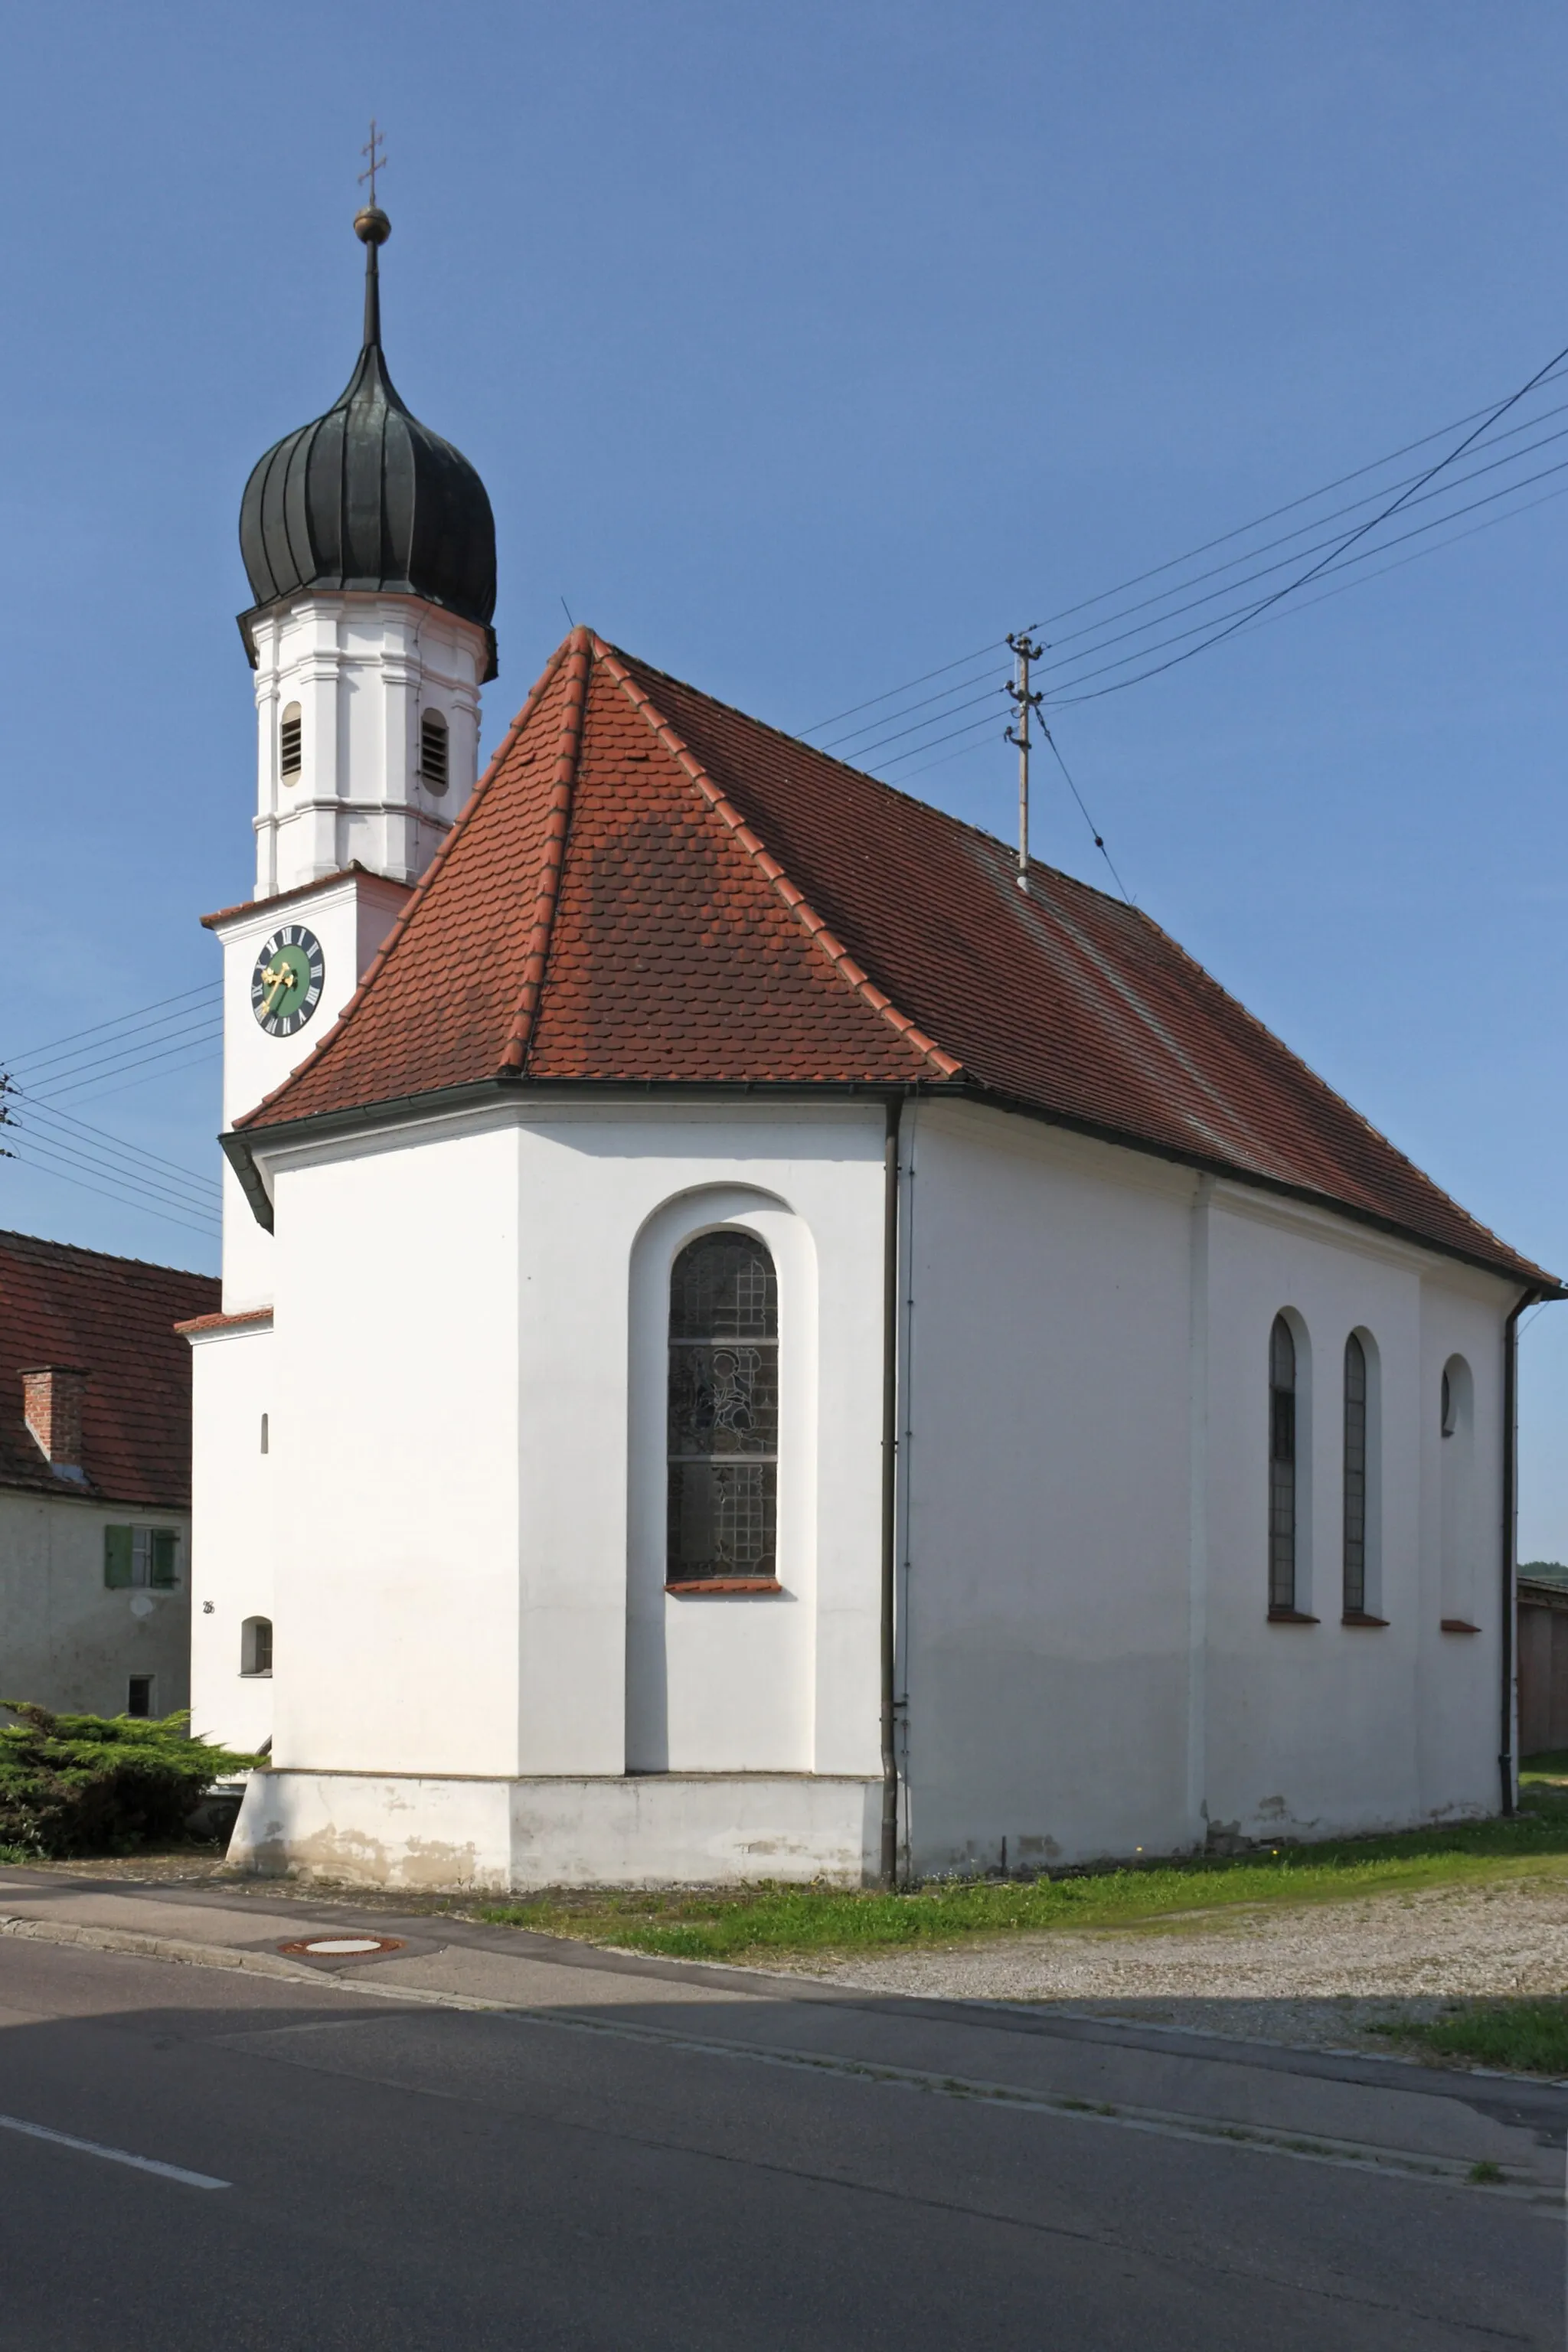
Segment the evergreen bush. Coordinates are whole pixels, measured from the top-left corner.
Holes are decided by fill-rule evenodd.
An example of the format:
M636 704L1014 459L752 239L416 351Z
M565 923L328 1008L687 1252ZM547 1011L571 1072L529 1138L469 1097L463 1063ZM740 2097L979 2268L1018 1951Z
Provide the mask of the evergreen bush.
M184 1710L159 1718L59 1714L30 1702L0 1701L18 1722L0 1727L0 1849L46 1858L116 1853L179 1838L190 1816L215 1780L248 1770L261 1759L227 1750L189 1735Z

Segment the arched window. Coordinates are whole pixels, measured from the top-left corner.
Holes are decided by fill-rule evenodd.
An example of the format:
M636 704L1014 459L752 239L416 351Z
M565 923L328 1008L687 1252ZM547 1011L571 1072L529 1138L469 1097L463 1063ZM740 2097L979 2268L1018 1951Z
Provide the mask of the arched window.
M1343 1490L1343 1612L1350 1618L1367 1614L1368 1463L1368 1369L1365 1350L1360 1338L1353 1331L1346 1340L1344 1361Z
M272 1670L273 1629L271 1621L263 1617L253 1617L244 1621L241 1629L241 1673L246 1675L270 1676Z
M1470 1368L1462 1355L1449 1357L1441 1376L1439 1482L1442 1611L1441 1622L1444 1632L1468 1633L1477 1631L1477 1574L1482 1538L1476 1523L1476 1490L1474 1474L1474 1386Z
M702 1234L681 1250L672 1267L668 1337L667 1583L677 1588L771 1587L776 1580L776 1503L779 1403L777 1283L766 1246L752 1235L729 1231Z
M299 702L291 702L282 710L279 730L279 773L285 782L292 782L299 777L302 767L302 710Z
M1276 1318L1271 1330L1269 1361L1269 1609L1290 1612L1296 1605L1297 1537L1297 1445L1296 1346L1289 1323L1282 1315Z
M448 732L446 719L437 711L427 709L420 718L420 775L426 791L435 796L444 795L448 787Z

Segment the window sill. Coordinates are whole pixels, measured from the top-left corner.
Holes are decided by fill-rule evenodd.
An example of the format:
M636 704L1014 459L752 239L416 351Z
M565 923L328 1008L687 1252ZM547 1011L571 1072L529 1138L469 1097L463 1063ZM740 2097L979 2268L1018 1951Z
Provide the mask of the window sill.
M1361 1611L1352 1612L1347 1611L1342 1615L1341 1622L1347 1627L1386 1628L1390 1621L1372 1613Z
M666 1581L664 1589L667 1593L677 1596L770 1594L782 1592L783 1587L775 1578L737 1579L701 1579Z
M263 1669L241 1670L239 1678L247 1680L272 1679L272 1668Z
M1440 1622L1440 1630L1446 1633L1471 1635L1479 1633L1481 1627L1468 1621L1445 1617Z
M1271 1605L1268 1611L1268 1622L1301 1625L1316 1625L1321 1622L1317 1617L1290 1608Z

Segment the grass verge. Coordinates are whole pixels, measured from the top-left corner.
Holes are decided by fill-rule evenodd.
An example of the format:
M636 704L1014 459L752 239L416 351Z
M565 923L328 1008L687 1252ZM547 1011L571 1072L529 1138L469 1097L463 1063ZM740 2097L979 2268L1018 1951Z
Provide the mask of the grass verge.
M727 1889L552 1893L523 1902L479 1907L481 1919L676 1958L759 1961L816 1952L908 1948L1020 1931L1131 1927L1241 1906L1316 1902L1568 1872L1568 1791L1544 1779L1532 1784L1516 1817L1331 1843L1285 1845L1270 1852L1123 1867L1029 1881L970 1879L931 1882L900 1893L769 1883Z
M1376 2023L1369 2030L1402 2044L1444 2057L1509 2071L1568 2077L1568 2000L1531 1999L1515 2000L1477 2002L1434 2020Z

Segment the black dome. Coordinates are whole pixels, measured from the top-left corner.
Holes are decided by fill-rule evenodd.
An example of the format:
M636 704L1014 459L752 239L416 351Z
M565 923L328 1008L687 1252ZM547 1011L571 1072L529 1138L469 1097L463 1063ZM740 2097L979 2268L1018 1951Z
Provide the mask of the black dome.
M240 520L241 553L258 609L309 589L384 592L416 596L483 626L491 638L488 677L494 677L495 533L490 502L477 471L460 453L411 415L391 383L381 347L377 248L388 230L383 215L366 213L355 224L367 244L364 341L357 364L342 394L325 415L281 439L256 464L243 495ZM249 646L248 614L240 625Z

